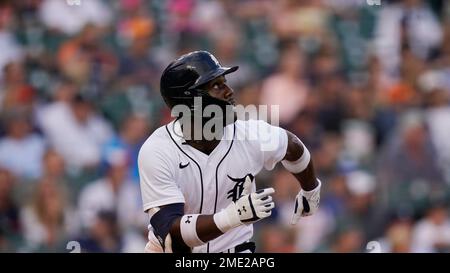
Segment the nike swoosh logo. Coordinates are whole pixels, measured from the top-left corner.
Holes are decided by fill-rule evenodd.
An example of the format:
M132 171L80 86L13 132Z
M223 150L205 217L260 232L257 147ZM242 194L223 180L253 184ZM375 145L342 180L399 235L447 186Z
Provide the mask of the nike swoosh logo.
M179 164L179 168L182 169L186 167L191 163L189 161L188 163L184 165L180 162Z

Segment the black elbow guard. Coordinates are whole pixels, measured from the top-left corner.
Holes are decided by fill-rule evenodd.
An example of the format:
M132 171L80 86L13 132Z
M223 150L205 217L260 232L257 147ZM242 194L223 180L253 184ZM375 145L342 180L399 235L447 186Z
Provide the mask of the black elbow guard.
M164 249L165 249L165 244L164 246L165 239L169 232L175 219L184 215L184 203L173 203L175 204L170 204L163 207L151 217L150 222L154 233L157 238Z

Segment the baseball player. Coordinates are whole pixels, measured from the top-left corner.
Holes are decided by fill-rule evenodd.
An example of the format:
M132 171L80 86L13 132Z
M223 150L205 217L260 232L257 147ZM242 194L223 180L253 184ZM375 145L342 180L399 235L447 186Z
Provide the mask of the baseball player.
M253 223L269 217L274 206L271 195L275 192L273 188L267 188L256 191L255 176L264 168L270 171L279 162L296 177L302 188L296 198L292 221L294 225L300 217L313 214L319 206L321 182L315 175L313 165L309 151L295 135L283 129L258 120L245 121L234 118L229 122L224 122L218 137L214 139L206 139L204 135L197 139L191 137L192 132L185 129L195 118L196 105L193 100L201 98L203 108L213 105L228 109L235 104L232 90L226 83L225 75L236 71L238 67L222 67L213 55L205 51L195 51L182 56L168 65L162 74L160 85L162 97L171 110L178 105L186 105L191 112L157 129L146 141L141 148L138 159L143 208L150 216L150 222L146 252L192 252L196 253L237 252L254 252L255 244L249 240L253 237ZM202 117L202 126L212 117ZM213 116L225 120L226 112L221 116ZM199 126L193 125L193 131L200 130Z

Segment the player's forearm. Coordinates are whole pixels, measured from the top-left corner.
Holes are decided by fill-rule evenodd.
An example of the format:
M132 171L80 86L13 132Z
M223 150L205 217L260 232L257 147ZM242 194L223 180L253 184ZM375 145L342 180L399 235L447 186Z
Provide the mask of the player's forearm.
M216 238L232 229L242 225L248 225L265 218L269 217L274 206L271 195L275 192L273 188L262 189L255 192L251 193L252 184L252 180L248 177L244 183L243 195L236 201L229 204L229 205L213 215L187 214L177 218L172 225L170 232L174 240L191 248L202 245Z
M196 230L198 238L203 242L206 243L218 237L223 234L218 228L214 221L213 215L199 215L197 219L196 226ZM177 241L178 243L187 247L182 237L181 230L181 222L182 218L180 217L175 220L170 231L173 241Z
M318 181L317 181L312 160L311 160L305 170L301 172L296 174L294 172L293 174L295 177L299 182L303 190L308 191L315 189L318 185Z
M320 200L320 196L321 182L316 177L313 164L310 153L306 147L296 136L289 132L288 133L288 146L286 154L282 162L283 166L294 175L299 182L302 188L297 195L294 210L293 216L291 220L291 224L296 224L300 217L312 215L318 208Z
M218 237L224 233L217 227L217 226L214 220L214 216L212 215L200 215L198 220L197 223L197 231L201 240L205 242L212 240Z

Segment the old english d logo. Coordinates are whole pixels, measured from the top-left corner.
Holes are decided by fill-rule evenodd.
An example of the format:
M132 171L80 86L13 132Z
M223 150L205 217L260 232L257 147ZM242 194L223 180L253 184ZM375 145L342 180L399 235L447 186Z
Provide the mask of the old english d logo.
M234 178L227 175L229 179L236 183L235 184L233 188L229 191L227 193L227 199L231 198L233 202L237 201L240 197L243 191L244 183L246 178L249 176L252 182L254 180L254 176L250 173L241 178Z

